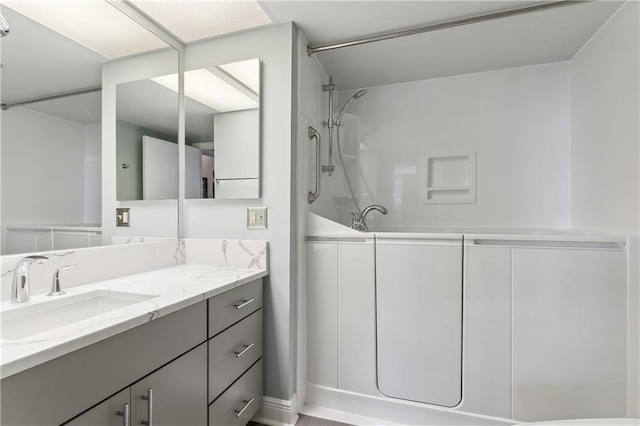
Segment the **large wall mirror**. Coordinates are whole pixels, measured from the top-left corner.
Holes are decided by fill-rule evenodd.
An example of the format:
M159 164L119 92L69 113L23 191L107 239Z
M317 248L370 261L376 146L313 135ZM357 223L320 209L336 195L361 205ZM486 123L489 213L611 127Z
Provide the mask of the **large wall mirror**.
M185 158L186 166L185 197L189 199L255 199L260 197L260 109L261 61L256 58L231 63L223 64L185 72L186 147ZM167 76L165 83L166 87L173 87L175 80L172 76Z
M2 255L93 246L112 243L103 233L102 177L103 145L115 141L103 141L103 94L102 81L104 67L122 60L166 51L173 62L173 70L178 71L178 52L107 2L33 2L8 0L2 3L0 11L10 25L10 33L0 39L1 67L0 98L2 102L0 152L1 161ZM117 117L130 125L129 133L141 132L141 127L158 131L148 136L163 138L177 134L174 129L158 128L155 124L147 123L130 108ZM160 102L169 102L173 111L165 123L177 124L177 94L170 100L159 100L138 92L131 92L123 86L123 96L129 96L130 107L135 106L131 96L146 103L136 112L147 111ZM176 235L176 225L172 222L171 229L159 230L156 234ZM137 180L125 194L138 194ZM114 168L130 163L128 159L109 166ZM104 220L115 222L115 212Z
M167 88L158 82L158 78L149 78L135 81L121 83L116 86L116 161L117 201L178 199L178 92Z

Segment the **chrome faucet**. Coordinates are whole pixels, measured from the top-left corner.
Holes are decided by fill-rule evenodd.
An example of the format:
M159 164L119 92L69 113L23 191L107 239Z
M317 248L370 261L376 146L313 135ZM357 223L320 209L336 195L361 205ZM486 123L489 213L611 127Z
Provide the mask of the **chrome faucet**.
M68 265L59 268L55 270L51 289L47 296L58 296L66 294L61 288L59 275L60 271L68 270L74 268L76 264Z
M11 303L24 303L30 301L29 270L30 265L36 263L41 264L50 258L40 255L26 256L18 262L14 270L11 294Z
M380 205L375 204L367 207L362 210L361 213L351 213L352 219L351 228L359 231L368 232L368 228L366 224L366 218L367 214L374 210L378 211L384 215L388 214L388 209Z

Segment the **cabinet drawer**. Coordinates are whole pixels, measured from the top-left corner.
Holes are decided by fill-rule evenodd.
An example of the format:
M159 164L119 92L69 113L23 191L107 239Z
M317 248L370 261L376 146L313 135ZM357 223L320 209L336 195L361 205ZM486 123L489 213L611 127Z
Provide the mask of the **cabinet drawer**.
M210 299L209 300L209 337L212 337L262 307L262 278L253 282L223 293Z
M262 368L262 360L260 360L213 403L209 407L209 426L239 426L246 425L257 412L260 407L262 400L263 373Z
M246 370L262 356L262 348L263 310L260 309L235 325L227 329L209 341L209 401L213 401L217 397Z

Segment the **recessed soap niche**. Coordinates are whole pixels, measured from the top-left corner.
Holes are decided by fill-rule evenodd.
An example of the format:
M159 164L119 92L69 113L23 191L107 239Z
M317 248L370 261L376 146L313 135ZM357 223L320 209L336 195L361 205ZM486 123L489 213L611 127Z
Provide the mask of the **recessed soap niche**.
M476 152L466 153L445 154L433 155L424 155L422 163L422 198L423 204L441 204L476 203Z

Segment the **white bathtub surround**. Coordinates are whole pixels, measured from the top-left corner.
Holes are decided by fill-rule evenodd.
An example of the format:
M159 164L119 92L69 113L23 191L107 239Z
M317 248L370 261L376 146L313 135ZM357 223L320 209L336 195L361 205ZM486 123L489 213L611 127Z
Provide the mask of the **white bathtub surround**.
M80 248L93 247L102 245L102 233L100 224L87 224L69 224L59 225L55 224L4 226L2 233L2 254L7 255L19 253L28 253L36 251L51 250L62 250Z
M185 260L187 264L208 265L254 269L266 269L268 264L268 253L267 251L268 243L265 241L223 240L210 240L190 239L183 239L185 251Z
M350 105L349 112L359 118L359 133L354 141L345 131L344 146L359 151L362 173L366 180L358 179L362 204L367 205L373 200L389 209L389 215L371 218L369 225L386 226L457 226L539 228L562 228L570 226L571 82L571 64L567 62L554 63L369 88L367 95ZM424 204L426 169L428 157L447 158L462 155L475 156L476 201L469 204L449 204L439 196L453 194L438 192L440 204ZM457 191L470 184L469 176L455 174L446 166L432 177L446 176L443 189ZM353 202L342 206L336 203L341 209L340 222L346 225L349 218L345 211L353 211ZM340 92L338 105L344 103L355 91ZM338 177L326 185L341 185Z
M138 298L139 302L63 326L22 338L0 340L1 363L0 368L2 378L6 377L158 318L259 278L268 275L267 266L237 267L211 263L205 265L185 264L184 258L175 254L181 250L178 240L172 241L97 248L58 254L60 259L71 259L79 265L69 271L68 276L76 269L96 267L97 271L91 277L83 276L92 283L84 282L75 286L62 285L67 294L53 299L38 291L27 304L14 304L4 301L0 306L3 321L8 321L22 308L28 307L33 310L53 300L58 305L87 293L98 291L105 298L110 294ZM106 273L105 265L129 273L110 280ZM245 241L241 244L254 248L261 247L265 256L268 244ZM9 277L2 287L11 286L11 272L8 268L4 274ZM37 282L40 290L41 277L31 274L32 285ZM141 265L141 273L132 272L133 265ZM46 291L51 282L51 276L47 274ZM3 257L3 268L10 263ZM85 253L92 250L102 250L100 253ZM96 278L101 271L104 278ZM46 263L35 267L54 262L53 258ZM11 260L15 266L18 258Z
M627 239L621 236L566 230L495 230L415 229L415 233L391 232L360 233L360 239L345 228L342 237L336 227L327 234L328 225L312 217L307 223L320 225L307 236L307 295L314 303L307 306L307 365L306 404L404 424L512 424L516 421L580 417L626 417L627 387L627 320L627 297ZM438 359L429 356L429 345L423 345L420 336L437 334L439 327L416 327L421 309L413 309L418 318L394 326L397 331L381 337L400 340L385 346L383 353L402 365L405 352L419 357L421 367L414 367L416 376L423 374L429 400L417 404L420 395L395 395L405 399L390 398L381 377L393 377L394 364L380 358L380 334L385 323L400 319L406 312L391 318L387 309L391 284L401 296L396 303L408 310L414 300L420 300L422 289L434 292L433 274L414 268L402 268L392 281L393 269L412 256L435 258L428 250L449 249L456 240L459 248L458 260L448 257L464 274L458 278L458 296L428 310L463 308L451 344L461 340L462 377L446 379L459 385L463 396L458 405L455 398L441 399L441 382L428 386ZM386 257L395 257L391 265L378 265ZM535 306L544 306L545 316L542 320ZM426 269L438 270L439 261ZM412 393L408 385L400 391ZM437 403L454 407L438 407Z

